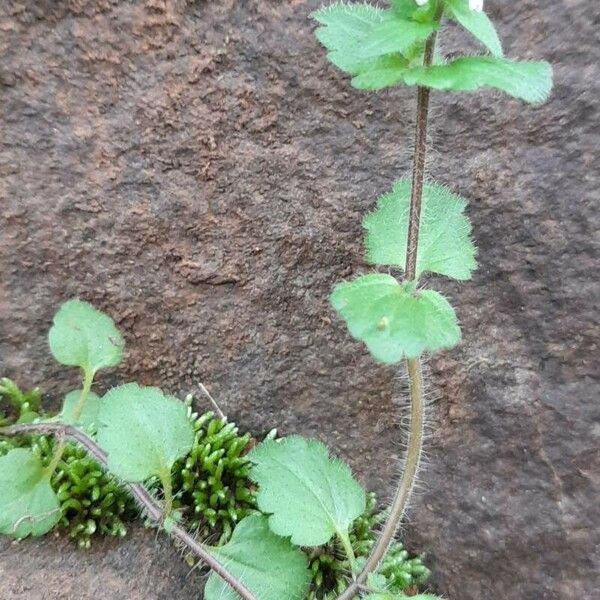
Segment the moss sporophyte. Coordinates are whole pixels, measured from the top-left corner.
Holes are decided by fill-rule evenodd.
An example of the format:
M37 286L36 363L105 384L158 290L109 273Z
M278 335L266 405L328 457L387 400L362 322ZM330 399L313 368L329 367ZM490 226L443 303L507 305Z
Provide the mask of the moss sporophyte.
M268 438L255 445L224 417L193 412L190 398L184 402L157 388L125 383L98 397L93 390L97 374L122 362L124 340L110 317L83 301L73 299L60 306L49 333L50 352L60 364L80 369L82 386L66 393L61 411L52 417L42 411L39 391L24 393L6 379L0 391L9 401L0 423L0 533L15 538L43 535L61 523L85 547L96 533L123 536L131 519L141 512L146 522L162 530L211 571L203 591L206 600L302 600L312 598L395 600L409 597L432 600L432 594L418 593L428 576L427 568L393 541L410 497L421 456L424 415L422 356L453 348L462 338L457 316L449 300L423 284L430 273L467 282L477 265L466 201L448 187L425 179L429 106L431 91L470 92L491 87L529 104L546 101L552 86L552 69L547 63L506 59L499 37L480 0L392 0L386 9L369 4L337 3L313 12L316 38L326 47L328 61L348 75L353 88L371 91L403 86L416 87L416 123L412 174L401 178L374 202L374 211L364 218L366 258L374 271L335 286L330 301L354 338L364 344L377 363L406 366L410 393L410 422L404 468L391 504L381 515L375 512L373 496L368 495L343 461L333 457L323 443L299 437ZM470 33L483 48L482 54L445 57L435 44L444 22L452 22Z

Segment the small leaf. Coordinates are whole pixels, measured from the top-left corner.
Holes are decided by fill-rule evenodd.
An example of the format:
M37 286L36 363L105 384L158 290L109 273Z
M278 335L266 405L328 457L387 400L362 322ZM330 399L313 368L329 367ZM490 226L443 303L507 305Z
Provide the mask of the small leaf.
M380 89L400 82L402 73L409 63L400 53L410 50L417 42L424 41L438 26L433 23L421 23L401 18L397 12L389 10L385 11L367 4L344 4L338 3L314 12L312 15L322 26L316 29L315 35L329 51L328 58L335 66L352 75L361 76L352 84L361 89Z
M295 436L288 438L263 442L250 453L249 458L256 465L252 468L250 477L259 485L257 500L260 510L269 514L269 525L274 533L291 538L294 544L304 546L317 546L327 543L335 534L345 535L353 521L364 512L366 504L365 492L353 477L349 468L344 462L329 457L328 449L319 442Z
M169 472L176 460L188 454L192 446L194 438L194 429L187 415L186 405L176 398L164 394L160 389L152 387L140 387L135 382L111 389L102 399L98 418L99 422L97 440L100 446L108 453L108 469L122 479L129 482L142 482L154 475L159 475Z
M57 361L64 365L81 367L85 372L93 375L98 369L117 366L122 359L124 342L122 337L111 318L96 309L88 303L78 300L70 300L63 304L55 316L52 328L49 333L49 343L52 354Z
M417 278L424 272L433 272L459 280L468 280L476 266L476 250L470 238L471 226L469 219L464 214L467 201L438 184L426 184L423 190L421 215L417 256ZM396 182L391 192L382 196L378 200L377 209L363 220L363 225L367 232L365 237L366 255L368 261L373 264L398 266L404 269L406 256L410 206L411 182L405 178Z
M547 62L514 61L488 56L472 56L460 58L444 65L436 65L428 67L415 67L404 72L404 82L409 85L420 85L438 89L458 91L472 91L479 88L496 88L516 97L531 103L542 103L548 98L552 85L552 68Z
M374 58L394 53L403 53L417 42L425 41L433 31L437 29L438 25L434 23L422 23L396 18L392 13L379 24L373 26L368 34L366 34L358 50L358 55L365 59Z
M503 56L502 46L496 30L489 18L483 11L472 10L469 6L469 0L445 0L445 5L450 15L485 46L494 56L501 57Z
M378 90L397 85L402 83L404 75L408 69L409 61L400 55L389 55L366 62L361 65L362 70L357 70L356 75L352 78L351 84L354 88L364 90Z
M230 541L223 546L209 548L210 553L251 591L258 600L302 600L306 597L310 580L310 574L306 557L299 549L293 547L289 541L277 536L270 531L266 517L259 515L252 515L243 519L234 530ZM204 592L205 600L239 600L239 595L219 576L213 572L208 579Z
M78 425L86 429L94 428L99 423L99 413L101 405L101 399L93 392L88 392L87 396L84 403L82 411L78 419L75 419L74 413L81 396L81 390L75 390L68 393L65 397L61 411L59 415L59 420L70 425Z
M404 357L413 358L420 356L424 352L432 352L440 349L454 347L460 340L461 335L454 310L444 297L438 293L430 290L414 291L414 284L399 284L393 276L382 274L370 274L358 278L351 282L339 284L335 287L330 302L345 320L352 336L364 342L375 359L386 364L394 364Z
M50 485L48 478L44 476L44 469L40 459L27 449L19 448L12 450L0 458L0 533L19 539L29 535L38 536L45 534L60 520L61 514L58 498Z

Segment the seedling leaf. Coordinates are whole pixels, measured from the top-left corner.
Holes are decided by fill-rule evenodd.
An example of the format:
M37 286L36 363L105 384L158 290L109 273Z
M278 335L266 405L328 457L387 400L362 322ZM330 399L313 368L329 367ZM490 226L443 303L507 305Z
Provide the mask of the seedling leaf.
M384 274L370 274L336 286L331 297L332 305L344 319L352 336L364 342L375 359L386 364L394 364L404 357L415 358L426 352L430 352L455 346L460 340L461 335L454 310L445 298L437 292L429 290L415 291L414 284L409 283L401 285L392 276Z
M444 65L435 65L428 67L415 67L405 72L403 78L407 85L421 85L437 89L457 91L472 91L479 88L495 88L530 103L541 103L547 99L552 87L552 67L546 62L516 61L488 56L471 56L460 58Z
M254 515L244 518L235 528L230 541L223 546L208 548L211 554L248 588L258 600L301 600L306 597L310 580L310 574L306 557L299 549L293 547L289 541L274 534L269 528L267 518L261 515ZM222 578L213 572L208 579L204 592L205 600L238 600L239 596Z
M81 397L81 390L73 390L66 395L63 402L63 406L59 415L59 420L67 424L81 427L85 429L93 428L98 424L99 412L101 404L101 399L93 392L88 392L80 415L77 420L74 413Z
M476 267L476 249L470 238L471 226L469 219L463 214L467 201L438 184L426 184L423 190L417 259L417 278L425 271L441 274L459 280L467 280L471 278L471 273ZM410 205L411 184L409 180L403 179L396 182L391 192L380 197L375 211L364 218L363 225L366 230L365 243L367 260L373 264L398 266L405 269Z
M454 19L475 37L495 56L502 57L503 53L501 42L493 24L485 12L472 10L469 6L469 0L445 0L445 5L450 16Z
M262 443L250 453L249 458L254 464L250 476L259 486L257 500L260 510L270 515L269 524L273 532L282 536L291 536L292 543L302 546L317 546L327 543L335 534L345 535L353 521L364 512L366 504L365 492L353 477L349 467L341 460L329 457L328 448L317 441L294 436L279 440L270 440Z
M40 459L29 450L24 448L18 448L12 450L0 458L0 533L19 539L29 535L38 536L45 534L60 520L61 514L58 499L49 482L49 478L45 476L44 469Z
M93 375L98 369L117 366L122 359L124 343L123 338L110 317L99 311L87 302L74 299L64 303L54 317L53 325L49 333L49 342L51 353L57 361L64 365L81 367L86 373Z
M176 398L164 394L160 389L152 387L140 387L135 382L111 389L101 400L97 438L99 445L108 453L108 469L122 479L129 482L142 482L152 476L169 473L175 461L190 452L194 438L194 429L187 415L186 405Z

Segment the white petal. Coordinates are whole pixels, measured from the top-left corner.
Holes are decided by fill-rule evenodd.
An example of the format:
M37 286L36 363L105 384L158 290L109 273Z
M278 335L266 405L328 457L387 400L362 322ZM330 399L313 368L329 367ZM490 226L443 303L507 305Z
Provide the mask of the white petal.
M417 5L422 6L426 4L427 4L428 0L415 0Z
M480 12L483 11L483 0L469 0L469 5L470 9L476 11Z

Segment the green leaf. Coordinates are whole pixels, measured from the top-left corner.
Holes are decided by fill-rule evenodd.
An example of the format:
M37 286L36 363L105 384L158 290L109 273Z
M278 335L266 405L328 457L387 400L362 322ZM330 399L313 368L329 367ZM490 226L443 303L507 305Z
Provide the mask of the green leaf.
M65 397L61 411L59 415L59 420L70 425L77 425L87 429L93 428L99 423L99 413L101 405L101 399L93 392L88 392L79 419L75 419L74 413L81 396L81 390L75 390L68 393Z
M419 23L394 17L393 12L380 23L372 27L370 31L364 38L361 45L358 49L358 55L365 59L374 58L394 53L402 53L409 49L415 42L425 41L433 31L437 29L438 25L434 23Z
M357 85L369 89L377 89L398 83L398 72L405 68L408 63L401 53L407 51L417 42L424 41L438 25L433 23L420 23L401 18L396 11L385 11L367 4L344 4L338 3L311 13L322 26L316 29L315 35L329 51L328 56L329 60L340 69L352 75L364 74ZM383 80L379 82L377 72Z
M352 336L364 342L375 359L386 364L394 364L404 357L413 358L420 356L424 352L432 352L440 349L454 347L460 340L461 335L454 310L444 297L437 292L429 290L415 291L414 284L409 283L401 285L392 276L384 274L370 274L336 286L331 297L331 304L345 320Z
M438 184L425 184L423 190L422 205L417 256L417 278L424 272L431 272L447 276L458 280L468 280L476 266L476 249L470 238L471 226L469 219L464 214L467 201ZM367 232L365 237L366 257L370 263L381 265L393 265L405 268L410 206L411 182L407 179L396 181L391 192L380 197L375 211L364 218L363 225Z
M270 515L269 524L274 533L284 536L291 536L292 543L303 546L318 546L326 543L336 534L340 536L347 535L348 529L355 519L364 512L366 504L365 492L353 477L349 467L338 459L330 458L327 447L317 441L294 436L279 440L270 440L259 445L250 453L249 458L254 464L250 476L259 486L257 500L260 510Z
M44 469L40 459L27 449L19 448L12 450L0 458L0 533L19 539L29 535L38 536L45 534L60 520L61 514L58 498L50 486L49 478L45 477Z
M55 316L52 328L49 333L49 341L50 349L55 359L64 365L81 367L86 373L94 374L98 369L117 366L122 359L124 343L122 336L115 326L111 318L96 309L88 303L78 300L70 300L63 304Z
M306 597L310 580L310 574L306 557L299 549L293 547L289 541L277 536L270 531L266 517L259 515L252 515L243 519L234 530L231 540L223 546L209 548L210 553L247 587L258 600L302 600ZM214 571L208 579L204 592L205 600L239 600L239 595L230 588Z
M458 91L470 91L480 88L497 88L517 98L533 103L542 103L548 98L552 85L552 67L546 62L513 61L489 56L472 56L460 58L445 65L436 65L428 67L415 67L405 72L403 77L406 84L411 85L420 85L438 89Z
M502 46L496 30L489 18L483 11L478 11L470 9L468 0L445 0L445 5L450 16L454 19L482 43L494 56L501 57L503 56Z
M97 438L99 445L108 453L108 469L122 479L129 482L142 482L152 476L168 474L176 460L188 454L194 441L194 429L187 415L186 405L176 398L164 394L160 389L152 387L141 387L134 383L130 383L112 389L102 398L100 411Z
M354 88L362 90L378 90L397 85L402 83L404 75L408 69L409 61L403 57L398 55L389 55L361 64L362 70L357 70L357 74L351 79L351 84Z

